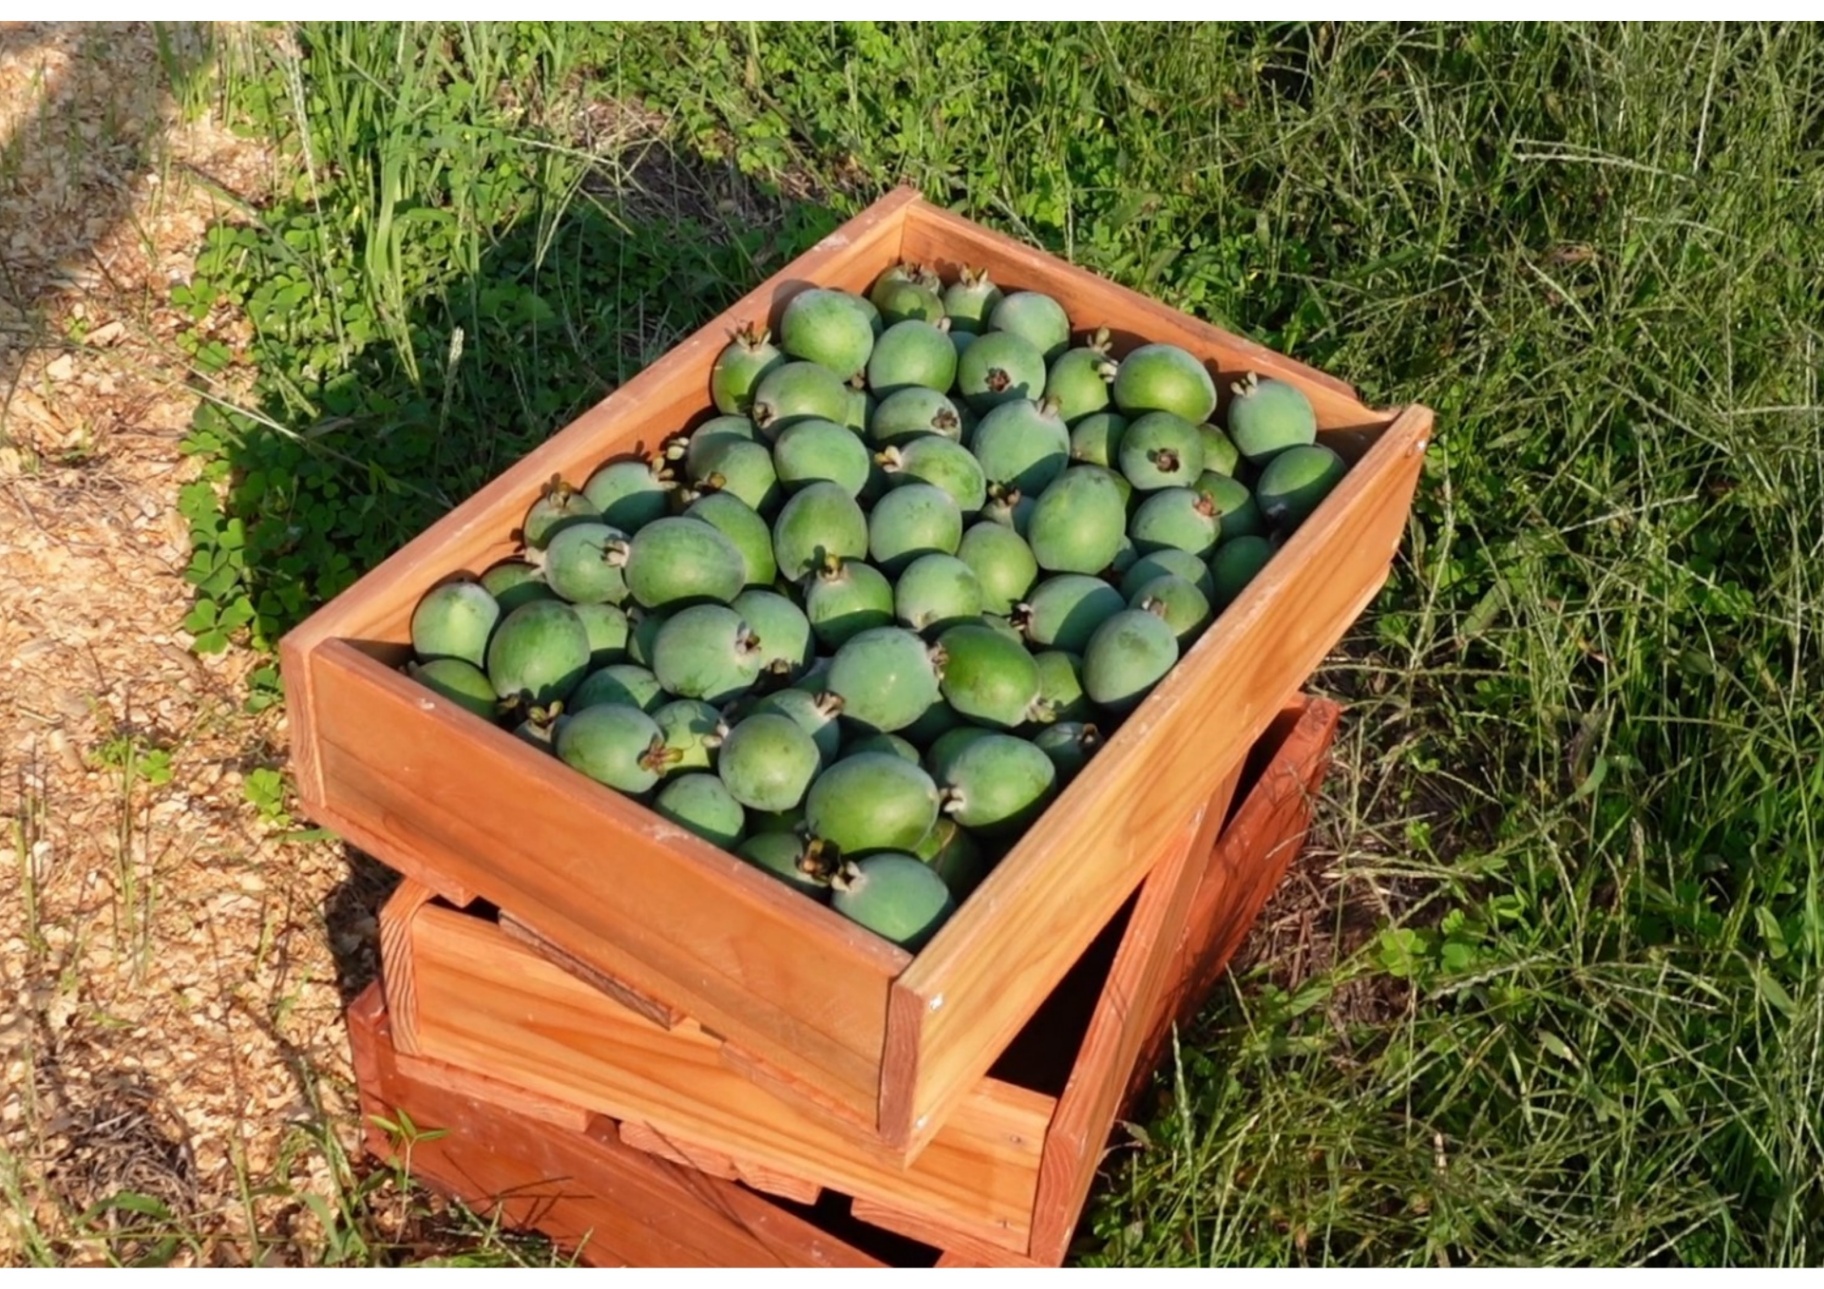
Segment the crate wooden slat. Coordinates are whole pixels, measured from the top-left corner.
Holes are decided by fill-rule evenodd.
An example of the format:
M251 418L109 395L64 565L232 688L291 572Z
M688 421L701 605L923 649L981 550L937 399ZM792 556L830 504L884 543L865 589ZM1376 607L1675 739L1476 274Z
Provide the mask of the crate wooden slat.
M830 1190L851 1198L853 1215L879 1227L979 1260L1061 1260L1119 1105L1132 1092L1137 1056L1153 1057L1171 1019L1196 1007L1215 978L1216 953L1226 959L1301 845L1337 718L1335 705L1310 699L1291 705L1269 729L1250 763L1236 770L1246 795L1230 810L1233 784L1223 786L1202 817L1146 880L1105 965L1076 984L1075 995L1094 1002L1074 1029L1066 1011L1036 1019L1024 1066L1056 1080L1055 1094L1001 1078L984 1078L927 1151L904 1170L790 1103L759 1094L717 1060L718 1041L688 1019L666 1030L544 958L487 917L430 902L427 892L403 885L381 915L386 992L392 1024L393 1044L416 1055L395 1058L426 1079L488 1079L523 1099L516 1109L550 1123L555 1105L620 1122L618 1141L771 1194L800 1199Z
M1362 405L1345 384L949 215L903 190L880 200L483 489L287 637L281 646L301 794L312 816L457 906L485 898L568 960L672 1016L688 1016L724 1039L724 1064L761 1086L799 1097L840 1132L911 1162L927 1147L1059 981L1383 583L1403 531L1431 422L1423 407L1381 412ZM915 959L402 676L412 607L433 584L514 553L513 534L540 485L555 473L578 485L604 460L658 443L708 414L707 372L733 328L776 315L786 298L810 283L862 289L900 255L985 266L1004 287L1052 290L1084 328L1111 322L1119 351L1141 338L1181 343L1225 379L1252 368L1298 383L1318 408L1320 435L1353 463L1348 476Z

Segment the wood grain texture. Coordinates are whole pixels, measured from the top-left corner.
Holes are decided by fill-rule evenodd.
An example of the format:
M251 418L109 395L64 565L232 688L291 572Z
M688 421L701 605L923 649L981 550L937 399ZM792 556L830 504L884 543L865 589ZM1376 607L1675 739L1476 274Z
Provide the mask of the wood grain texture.
M380 910L377 921L382 981L395 1049L406 1055L418 1055L417 1021L418 1011L414 974L415 957L410 947L411 925L419 910L434 897L434 893L420 882L407 878L401 882Z
M685 1013L658 1000L576 957L516 916L503 911L497 923L503 932L527 947L544 959L613 999L621 1005L665 1029L672 1029L687 1019ZM389 1012L393 1006L389 994Z
M619 1124L620 1141L630 1146L726 1180L739 1181L753 1189L798 1203L815 1205L823 1189L816 1183L785 1175L763 1165L741 1160L706 1145L675 1134L669 1134L642 1123L624 1121Z
M1405 526L1431 421L1426 408L1405 410L1327 499L1116 733L892 986L880 1118L883 1138L915 1155L962 1094L981 1077L1099 929L1134 890L1166 845L1248 750L1383 585Z
M424 1082L413 1072L402 1072L391 1045L379 988L369 988L349 1009L349 1032L368 1149L382 1159L402 1159L414 1175L460 1197L483 1214L498 1212L509 1228L539 1229L592 1265L664 1267L724 1266L867 1267L883 1263L759 1195L620 1145L612 1125L596 1117L583 1132L563 1131L505 1108L491 1099L453 1091L441 1082ZM444 1129L445 1135L413 1143L407 1156L373 1122L374 1117L393 1119L403 1106L421 1130Z
M540 958L481 918L429 905L415 918L410 946L418 988L421 1050L449 1067L480 1070L529 1090L632 1123L635 1143L650 1147L661 1141L686 1157L698 1147L707 1168L721 1176L740 1176L743 1169L823 1186L917 1216L920 1228L903 1232L918 1239L929 1228L1018 1252L1026 1248L1051 1097L985 1079L916 1163L902 1171L895 1160L865 1150L802 1107L759 1092L718 1057L719 1044L691 1020L665 1031Z

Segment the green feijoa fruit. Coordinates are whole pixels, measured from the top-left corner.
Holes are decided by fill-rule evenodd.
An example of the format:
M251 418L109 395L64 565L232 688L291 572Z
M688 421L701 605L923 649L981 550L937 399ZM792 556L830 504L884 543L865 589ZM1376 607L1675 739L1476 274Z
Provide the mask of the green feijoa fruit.
M665 771L668 775L713 769L716 751L728 730L717 708L704 701L692 699L678 699L661 705L651 713L666 743Z
M589 673L574 690L567 703L568 709L574 713L603 703L635 707L652 714L666 703L668 697L652 671L635 663L616 663Z
M948 324L940 319L935 323L911 319L891 325L880 337L867 364L867 385L877 396L884 397L909 387L923 387L939 392L948 391L954 384L958 359L956 351L948 337Z
M423 596L414 610L410 625L412 645L419 660L429 661L441 658L461 659L478 668L485 665L487 643L502 614L500 605L479 583L456 580L436 587Z
M716 846L732 851L743 839L746 831L745 811L717 775L699 772L680 775L670 780L657 794L653 802L654 812Z
M937 435L953 440L961 440L962 424L959 410L949 397L940 391L914 386L901 389L880 400L868 422L868 438L880 449L930 435Z
M861 630L890 625L894 618L894 593L892 585L883 574L860 560L832 560L805 582L804 598L806 615L819 643L833 651Z
M930 705L918 719L900 731L900 735L917 746L924 747L946 732L960 724L961 718L940 698Z
M1222 476L1233 477L1240 461L1240 455L1234 443L1219 426L1206 422L1197 426L1204 448L1204 470Z
M858 632L837 650L829 670L828 689L842 700L844 717L860 728L872 732L896 732L916 721L939 695L938 666L928 646L918 635L899 627L881 627Z
M1128 529L1129 535L1138 549L1147 553L1168 547L1183 550L1198 558L1206 558L1216 545L1220 529L1215 502L1210 495L1190 488L1172 487L1148 493L1136 510Z
M1061 784L1071 782L1102 744L1101 734L1095 725L1076 720L1061 721L1042 730L1033 738L1033 745L1050 759L1056 768Z
M1163 617L1145 609L1128 609L1114 615L1099 625L1084 651L1083 679L1085 691L1098 706L1113 713L1124 713L1137 706L1170 670L1179 657L1176 633Z
M923 841L938 817L939 797L937 786L923 768L886 753L868 753L838 760L814 780L806 796L806 827L810 834L834 847L843 856L859 856L878 851L912 849Z
M612 604L574 604L573 610L584 625L590 648L590 667L595 668L622 661L626 658L631 634L631 624L626 611Z
M906 321L920 321L928 324L937 322L944 317L942 299L934 288L919 282L898 282L874 297L887 330Z
M1036 503L1036 497L1023 494L1020 489L996 483L989 486L988 497L981 511L982 519L1010 528L1024 539L1027 535L1030 517Z
M761 672L794 680L809 666L814 654L811 626L803 610L789 599L775 592L750 589L737 596L731 606L744 620L758 638Z
M1053 297L1034 291L1017 291L1005 295L989 316L989 331L1009 332L1023 336L1048 363L1058 358L1069 348L1070 322L1065 310Z
M784 354L770 342L770 333L765 329L750 325L737 333L718 357L712 369L710 383L713 403L724 414L746 414L751 409L755 388L766 375L786 362Z
M868 554L869 524L855 498L842 486L831 483L812 483L789 497L773 527L775 557L780 573L789 580L796 582L815 570L823 568L831 557L841 560L862 559Z
M748 811L749 837L767 834L792 834L800 847L804 846L803 834L804 810L802 804L790 810L779 812Z
M1089 701L1082 688L1081 675L1081 660L1077 655L1061 650L1047 650L1037 654L1034 659L1039 675L1040 695L1045 711L1055 721L1078 721L1087 719L1091 711Z
M736 723L725 736L717 755L717 773L734 798L749 809L770 812L786 811L800 804L822 765L822 758L811 736L791 717L773 713L758 713Z
M739 593L746 581L746 563L736 546L713 525L700 519L678 516L657 520L643 527L625 547L623 575L634 600L647 609L668 610L704 602L728 603Z
M765 519L739 497L727 492L706 493L692 502L684 512L684 517L703 521L721 532L740 554L744 569L744 587L765 588L772 586L778 575L771 530Z
M1039 567L1049 572L1099 574L1107 568L1117 552L1127 519L1123 498L1111 475L1095 467L1080 466L1066 470L1039 494L1028 521L1026 537Z
M1010 526L984 520L973 525L963 533L956 555L975 572L981 590L983 609L989 613L1006 616L1023 600L1037 579L1039 570L1036 559L1027 541Z
M1047 375L1044 356L1029 341L1015 332L984 332L958 358L957 387L966 401L978 412L983 413L1002 403L1012 401L1033 401L1042 397Z
M961 622L973 620L982 612L983 600L980 582L968 564L952 555L928 554L914 560L901 571L895 590L895 615L901 625L919 633L929 635Z
M732 436L722 436L702 455L699 464L703 472L694 478L694 496L723 493L734 496L763 516L773 514L784 492L780 484L771 448L765 442L736 439Z
M986 502L986 480L979 462L970 451L954 440L933 434L914 439L883 449L876 458L885 472L889 486L895 487L914 482L928 483L949 493L965 519L975 516Z
M586 628L570 606L555 600L542 600L523 605L507 614L495 631L488 646L486 672L496 694L503 699L521 695L535 707L567 699L588 671L590 648Z
M865 435L868 426L873 418L877 403L872 393L864 389L850 388L848 410L842 422L845 428L858 435Z
M684 446L682 461L686 478L696 482L708 473L707 459L719 442L732 439L766 443L749 416L724 415L712 418L691 433Z
M653 671L662 689L679 697L699 699L717 705L732 701L753 685L760 672L764 657L760 640L745 619L730 606L698 604L683 609L667 618L655 641Z
M408 664L408 673L415 680L474 714L491 721L496 715L498 696L487 675L472 663L460 658L444 657L425 662Z
M950 628L940 636L942 696L959 715L976 723L1000 729L1012 729L1041 715L1039 671L1033 657L1021 644L977 622Z
M868 297L875 307L884 315L887 300L897 286L906 283L916 284L934 293L940 293L943 289L943 284L937 273L921 263L902 260L888 267L876 280L870 290Z
M1132 351L1122 360L1111 389L1116 406L1131 418L1153 411L1168 411L1195 426L1209 419L1217 403L1216 387L1206 367L1186 351L1170 344L1147 344Z
M960 752L973 743L995 732L977 725L959 724L937 736L930 744L924 759L924 767L934 780L943 781L951 764Z
M913 854L941 878L959 904L987 877L990 866L980 846L969 832L951 818L941 817Z
M1028 826L1057 794L1058 772L1053 760L1031 742L1005 734L991 734L968 745L952 758L940 786L944 794L943 813L986 838L1012 837Z
M1137 491L1144 492L1194 483L1203 472L1203 443L1195 424L1168 412L1150 412L1132 421L1123 435L1118 455L1119 469Z
M559 476L553 476L531 507L522 523L521 532L525 546L534 550L542 550L553 535L565 527L578 522L599 521L601 512L584 493L568 484Z
M1174 547L1160 549L1147 554L1135 562L1123 576L1118 586L1123 600L1130 602L1136 599L1140 590L1149 582L1163 575L1172 574L1191 582L1213 603L1215 592L1209 569L1205 563L1187 552Z
M846 865L831 882L831 908L911 953L916 953L932 938L955 910L955 900L940 875L910 854L889 851Z
M833 656L819 656L814 659L808 670L788 687L816 695L827 692L829 670L833 660Z
M613 461L600 468L586 481L583 491L585 498L599 512L600 522L630 534L668 513L671 494L677 486L662 456L652 458Z
M1347 473L1347 465L1337 453L1322 444L1307 444L1288 448L1274 456L1263 469L1254 491L1255 499L1265 520L1280 532L1290 532L1303 523Z
M510 704L509 720L516 716L521 717L512 729L516 737L543 752L555 755L555 734L567 718L560 702L543 707L527 707L521 702Z
M830 896L829 880L833 866L821 859L822 847L820 843L806 841L788 829L762 831L756 826L749 837L735 849L738 856L792 888L822 903L828 903Z
M1176 635L1181 653L1189 648L1214 618L1210 600L1193 582L1172 574L1165 574L1146 583L1133 598L1129 607L1152 611L1163 617Z
M1069 463L1069 430L1058 416L1055 403L1047 400L1041 403L1022 401L1004 402L985 414L976 428L970 445L988 481L1035 498L1066 469Z
M842 701L835 694L794 689L783 689L764 696L751 708L749 715L771 714L784 716L796 722L812 740L824 765L834 762L839 756L842 745L842 732L838 718L842 709Z
M975 620L976 624L986 627L1009 640L1024 647L1026 642L1020 630L1012 621L1011 616L1005 616L988 613L984 613Z
M785 429L800 420L815 418L841 423L848 416L850 390L842 376L817 363L796 360L771 370L756 386L751 414L765 438L774 439Z
M948 334L953 347L957 355L960 367L961 356L964 352L978 337L977 333L957 330L953 326Z
M634 707L604 702L568 716L558 727L554 743L558 758L590 778L630 795L642 796L658 782L666 762L665 740L652 716Z
M944 310L951 322L952 333L972 335L988 329L988 317L1003 298L1003 291L990 280L986 269L976 269L965 266L960 272L958 280L947 287L943 294Z
M540 568L523 559L508 559L495 564L481 574L480 584L496 601L503 616L529 603L544 600L556 601L560 598L544 579Z
M1214 603L1220 610L1232 603L1267 563L1273 552L1270 542L1262 536L1246 535L1223 541L1211 558L1209 568L1214 584Z
M782 432L775 442L773 460L778 479L788 492L794 492L811 483L828 482L840 485L852 496L858 496L868 481L873 462L867 446L859 436L844 426L814 418L799 421Z
M1196 488L1209 496L1218 516L1221 542L1227 542L1244 535L1266 536L1266 524L1252 492L1237 479L1206 470Z
M873 563L890 575L897 575L916 559L930 553L953 554L960 543L963 522L960 508L948 492L929 484L909 483L890 490L875 506L868 520L868 552Z
M914 765L920 764L919 750L903 737L893 734L876 734L862 738L844 750L843 755L849 756L879 753L896 756Z
M650 669L652 665L653 651L658 632L667 615L646 610L631 604L627 610L631 629L627 649L628 661L639 666Z
M1114 559L1112 560L1106 575L1114 577L1124 577L1138 559L1139 553L1131 540L1124 533L1121 544Z
M1252 464L1263 465L1288 448L1315 444L1317 427L1314 409L1305 394L1294 385L1272 378L1263 379L1251 372L1232 387L1234 395L1227 412L1227 427L1237 451Z
M621 529L590 521L566 527L553 537L543 554L543 571L546 582L563 598L575 604L605 603L619 605L626 603L629 592L623 568L628 534Z
M1070 453L1073 460L1112 469L1118 468L1119 446L1128 424L1127 418L1116 411L1100 411L1085 416L1072 424L1070 436Z
M1108 356L1107 330L1103 328L1089 345L1064 352L1051 363L1044 395L1057 401L1062 419L1074 429L1080 422L1109 408L1111 404L1110 385L1119 368Z
M786 305L780 317L781 348L792 357L821 365L845 380L864 371L875 342L872 316L858 297L843 291L812 287L797 294Z
M1116 589L1097 577L1081 574L1059 574L1041 581L1023 604L1016 609L1015 621L1030 642L1042 650L1054 648L1081 654L1095 631L1110 617L1127 608L1126 599Z

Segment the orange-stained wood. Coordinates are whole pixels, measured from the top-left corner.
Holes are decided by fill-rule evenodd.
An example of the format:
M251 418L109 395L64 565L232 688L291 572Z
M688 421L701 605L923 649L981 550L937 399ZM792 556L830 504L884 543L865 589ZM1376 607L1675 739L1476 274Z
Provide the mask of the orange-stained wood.
M1416 407L1403 413L1331 495L1126 722L892 986L882 1090L881 1133L913 1155L1005 1047L1102 926L1140 882L1165 845L1230 773L1384 583L1404 528L1430 428L1430 412Z
M823 1189L815 1183L790 1177L760 1165L740 1160L709 1147L673 1134L664 1133L643 1123L624 1121L619 1125L620 1140L630 1146L726 1180L740 1181L756 1190L802 1204L815 1204Z
M687 1019L683 1012L647 995L574 956L514 915L503 911L498 919L501 930L551 963L607 995L623 1006L665 1029L673 1028ZM393 1008L389 997L389 1012Z
M406 1055L418 1055L417 1028L418 1009L413 973L415 958L410 949L411 924L421 907L434 898L434 893L421 883L408 878L401 882L378 913L378 927L382 980L395 1050Z

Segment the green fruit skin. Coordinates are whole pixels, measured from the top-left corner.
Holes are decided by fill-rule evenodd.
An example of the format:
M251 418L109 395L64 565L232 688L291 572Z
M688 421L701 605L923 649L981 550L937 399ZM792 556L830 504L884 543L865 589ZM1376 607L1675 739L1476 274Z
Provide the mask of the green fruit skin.
M1245 387L1232 399L1227 412L1227 430L1239 454L1255 465L1264 465L1288 448L1315 443L1317 425L1314 411L1307 397L1297 387L1273 378L1263 378L1250 389Z
M919 765L921 760L919 750L905 738L894 734L876 734L861 739L844 750L843 755L849 756L879 753L895 756L914 765Z
M667 776L713 769L723 721L717 708L701 700L679 699L662 704L651 713L672 755L665 770Z
M586 483L583 490L585 497L597 509L603 524L631 533L667 513L672 483L657 476L648 462L641 460L611 462L595 472Z
M758 811L773 812L788 810L801 803L823 763L813 739L789 716L761 712L737 723L725 737L716 759L717 772L733 798L744 806Z
M1047 650L1036 654L1034 660L1039 672L1040 696L1052 721L1067 722L1088 720L1092 713L1091 703L1082 689L1080 656L1061 650Z
M878 448L892 446L933 433L959 442L962 434L962 422L959 409L944 393L918 386L901 389L880 400L868 422L868 437Z
M618 606L603 604L574 604L573 610L584 625L590 648L589 666L594 669L626 659L631 627L627 614Z
M1064 353L1051 365L1044 396L1058 400L1060 417L1072 428L1091 416L1105 411L1111 404L1110 380L1117 369L1102 350L1091 348L1078 348Z
M924 266L912 262L901 261L889 267L877 278L867 296L878 311L884 312L893 293L902 283L914 283L935 294L943 289L943 284L936 274Z
M944 329L925 321L907 320L892 325L880 337L867 364L867 383L877 396L888 396L904 388L922 387L941 392L949 391L955 380L958 356Z
M1054 648L1081 655L1095 631L1110 617L1126 608L1126 600L1115 588L1097 578L1080 574L1060 574L1041 582L1028 599L1029 614L1024 628L1028 639L1039 648Z
M784 364L771 371L756 385L752 413L754 421L766 438L772 440L798 420L816 418L841 423L848 415L850 390L843 377L816 363L797 361Z
M1049 572L1099 574L1109 566L1119 548L1126 521L1126 507L1120 492L1108 474L1089 468L1079 467L1066 470L1038 496L1028 521L1027 538L1039 567Z
M702 478L708 471L707 462L717 446L730 440L741 440L765 444L765 440L749 416L724 415L712 418L690 433L686 445L683 463L686 477L694 481Z
M630 706L652 714L667 702L667 697L653 672L637 663L613 664L591 673L573 691L567 704L570 711L576 712L602 704Z
M827 575L819 572L808 580L805 592L806 613L817 639L824 647L834 650L861 631L893 624L894 616L894 589L888 579L876 569L858 560L842 561L839 573Z
M826 555L845 560L865 558L868 550L868 521L854 497L836 483L813 483L792 496L781 511L773 529L775 558L781 574L794 582L823 565Z
M1020 832L1043 811L1057 791L1057 769L1049 756L1028 741L1003 734L994 734L970 744L953 758L942 785L955 795L945 803L945 814L986 838L1008 837Z
M1139 492L1193 484L1203 472L1203 442L1195 424L1168 412L1153 412L1140 416L1129 425L1122 438L1118 456L1120 471Z
M1165 574L1145 584L1132 599L1130 608L1143 609L1156 601L1161 607L1162 615L1177 636L1180 652L1187 650L1213 619L1213 608L1208 597L1192 582L1172 574Z
M1216 474L1206 469L1197 486L1198 490L1208 494L1219 515L1220 541L1227 542L1245 535L1265 536L1268 530L1252 492L1236 478Z
M1142 610L1123 610L1102 623L1084 650L1083 676L1085 692L1100 707L1112 713L1122 714L1135 708L1176 663L1178 656L1177 638L1169 624L1155 614Z
M673 778L659 791L653 802L653 811L713 845L731 851L743 840L746 830L745 812L716 775L692 772Z
M1096 727L1073 719L1049 726L1034 737L1032 744L1052 760L1061 782L1067 783L1076 776L1101 745L1101 739Z
M916 721L899 731L900 735L917 746L924 747L961 723L961 718L940 698L930 705Z
M876 296L875 301L888 330L907 321L934 323L944 316L942 300L935 291L921 284L899 283L888 289L884 295Z
M870 391L850 388L848 410L842 422L843 426L855 434L863 435L872 419L876 402Z
M697 605L684 609L667 619L655 640L653 671L661 687L669 693L718 705L731 701L750 687L758 677L764 657L740 614L722 605Z
M868 753L840 760L815 779L806 797L806 826L812 835L834 845L842 856L857 857L878 851L910 851L923 841L938 817L939 794L935 783L923 769L888 753Z
M832 887L831 908L913 954L927 944L954 911L955 902L949 888L935 872L909 853L882 853L860 862L847 887Z
M983 521L973 525L963 534L956 555L975 572L981 591L984 611L1002 616L1010 614L1031 589L1038 577L1039 566L1028 542L1009 526Z
M814 653L812 630L805 613L789 599L772 591L750 589L737 596L731 605L759 639L761 671L796 679L809 666Z
M736 546L717 529L703 520L678 516L657 520L635 534L628 548L624 570L627 585L636 601L648 609L671 609L704 602L729 603L745 584L746 564Z
M1128 425L1128 419L1116 411L1101 411L1082 417L1071 425L1071 455L1074 460L1111 469L1117 468L1119 447Z
M567 699L588 671L590 649L587 631L571 607L558 601L541 599L512 610L501 622L489 643L486 670L489 681L502 699L521 694L535 707Z
M896 732L918 719L939 695L938 672L922 638L899 627L883 627L858 633L837 650L829 671L828 688L843 700L843 715L853 723L872 732Z
M497 694L487 675L479 668L464 659L446 657L409 665L409 674L420 683L483 719L493 720L496 714Z
M647 611L634 604L628 611L629 621L632 629L628 642L628 661L641 667L651 669L653 652L658 633L668 615Z
M928 483L949 493L965 520L976 516L987 499L987 483L979 461L959 443L935 433L904 442L885 454L889 460L887 475L890 486L897 487L914 482Z
M1070 459L1069 431L1058 417L1046 414L1037 404L1009 401L986 413L974 433L971 446L989 482L1020 490L1026 496L1035 498L1067 469Z
M972 624L951 628L940 637L939 644L945 655L940 692L953 709L966 719L995 728L1012 730L1032 717L1041 691L1037 664L1026 648L987 627Z
M412 644L417 657L424 662L444 658L460 659L478 668L485 666L487 643L502 614L501 606L480 584L472 582L451 582L434 588L421 599L414 610L410 626Z
M1346 474L1347 466L1340 456L1326 446L1313 444L1288 448L1274 456L1264 468L1255 488L1255 498L1264 519L1282 532L1293 531L1310 516Z
M744 568L744 586L751 588L770 588L777 576L777 567L773 549L771 529L761 515L738 497L728 492L715 492L699 497L684 512L684 517L701 520L715 528L727 538L741 556Z
M893 489L876 504L868 520L868 552L873 563L891 575L898 575L916 559L930 553L954 554L960 542L963 524L961 510L948 492L929 484L910 483Z
M535 566L523 560L509 559L493 565L481 575L480 582L484 590L494 597L504 617L526 604L542 600L556 601L560 598L555 590L551 589Z
M565 487L540 497L529 510L521 526L525 546L534 550L542 550L553 536L564 528L580 522L600 521L600 513L584 494Z
M978 412L984 413L1001 403L1020 400L1033 401L1041 397L1047 377L1045 361L1039 350L1023 337L1011 332L988 332L967 347L958 358L957 386L969 404Z
M931 742L924 759L924 767L936 782L945 781L956 758L963 750L981 739L990 736L994 731L976 725L959 725L942 733Z
M1221 428L1206 421L1197 427L1204 446L1204 471L1233 478L1240 460L1240 454L1234 443Z
M1069 346L1070 324L1065 309L1054 299L1039 292L1017 291L1006 295L989 316L989 331L1009 332L1023 336L1048 363L1060 357Z
M593 603L624 604L630 592L622 568L614 561L613 552L629 538L624 530L603 524L589 522L568 527L554 536L545 552L544 579L560 596L574 604Z
M750 838L766 834L792 834L794 842L802 851L803 839L801 830L804 822L804 812L801 806L791 810L780 812L749 812L748 823Z
M649 715L633 707L604 703L572 715L559 726L555 740L556 755L567 764L600 783L637 797L647 792L658 782L659 773L644 763L654 744L664 742L658 726Z
M1215 590L1209 569L1201 560L1178 548L1166 548L1149 553L1135 562L1123 576L1119 586L1123 600L1133 601L1144 585L1162 575L1173 574L1192 582L1209 599L1214 600Z
M871 316L858 297L841 291L813 287L796 295L787 303L781 315L780 330L781 347L792 357L821 365L845 380L865 369L876 340Z
M826 766L838 759L842 748L842 732L839 720L840 706L828 697L798 689L786 689L764 696L750 710L749 715L773 714L791 718L812 740L817 749L822 764Z
M1210 571L1213 578L1213 603L1219 608L1225 608L1234 601L1267 563L1273 552L1271 544L1262 536L1246 535L1222 543L1211 558Z
M1166 548L1178 548L1200 559L1206 558L1216 545L1220 529L1213 500L1190 488L1172 487L1148 493L1137 509L1127 531L1138 550L1147 553Z
M900 624L913 631L929 634L977 617L982 611L983 599L980 583L970 566L953 555L929 554L915 560L904 569L895 588L895 615Z
M1009 528L1024 539L1027 535L1031 513L1036 505L1036 497L1025 495L1016 489L999 494L991 487L989 500L983 505L982 518Z
M750 836L735 849L739 857L790 887L822 903L829 903L830 888L827 880L806 874L797 866L805 851L804 840L787 830L761 831L756 828Z
M699 490L706 493L723 492L736 497L758 513L766 515L774 511L784 491L779 482L771 450L766 443L722 436L704 453L700 463L703 472L696 480Z
M1201 363L1184 349L1165 344L1148 344L1135 349L1122 360L1111 390L1116 406L1131 418L1150 411L1168 411L1196 426L1209 419L1218 401L1213 379Z
M750 410L755 388L766 375L786 362L785 355L770 343L750 345L738 338L723 350L712 368L710 383L713 403L724 415L745 414Z
M873 463L865 443L852 431L835 423L814 418L799 421L783 431L775 442L773 456L777 478L788 492L794 492L811 483L825 481L841 485L853 496L858 496L868 481Z
M952 819L941 817L915 853L915 857L929 866L943 881L959 904L966 899L988 874L990 866L980 846L971 834Z
M984 276L977 281L960 279L947 287L943 295L943 302L946 314L951 321L952 335L971 335L989 329L987 320L1004 296L1004 292Z

